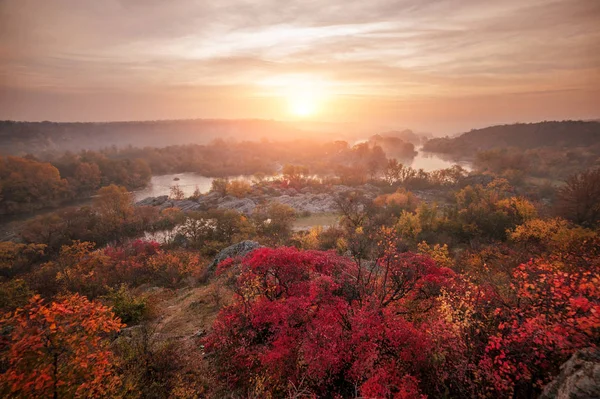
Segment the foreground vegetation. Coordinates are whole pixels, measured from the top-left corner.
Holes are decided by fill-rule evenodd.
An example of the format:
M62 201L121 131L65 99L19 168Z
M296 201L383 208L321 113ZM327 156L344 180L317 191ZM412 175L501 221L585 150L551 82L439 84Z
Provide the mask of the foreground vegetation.
M0 330L0 394L5 397L114 397L163 398L236 397L521 398L535 397L558 374L560 365L578 349L600 346L600 169L577 172L561 187L549 189L491 171L468 174L459 167L431 173L415 171L389 159L371 173L363 168L377 147L368 142L363 149L348 149L338 153L355 161L349 172L317 180L307 166L286 168L280 179L258 180L253 187L216 179L213 191L242 198L254 190L287 188L329 191L338 183L350 187L336 195L338 224L294 231L294 221L300 216L286 205L265 202L249 215L226 209L186 212L179 209L134 206L126 188L111 184L99 190L93 204L32 219L19 233L18 240L0 243L0 304L3 314ZM263 247L213 265L212 261L221 249L251 239ZM162 244L138 238L145 232L177 227ZM377 191L365 192L365 181Z

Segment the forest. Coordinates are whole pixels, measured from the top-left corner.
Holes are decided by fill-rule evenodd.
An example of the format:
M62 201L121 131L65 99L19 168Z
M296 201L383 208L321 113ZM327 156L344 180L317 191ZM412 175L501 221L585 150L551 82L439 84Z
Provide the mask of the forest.
M580 170L597 166L597 160L600 155L600 121L545 121L536 123L493 126L481 129L475 129L456 137L435 138L425 143L424 150L452 155L456 159L467 158L475 161L480 168L502 174L520 174L546 178L553 177L563 180Z
M0 155L22 155L69 151L98 150L106 147L107 143L118 147L135 146L148 146L161 147L170 145L197 144L204 144L218 138L230 139L243 136L251 140L272 139L284 136L290 139L319 137L312 129L304 129L293 124L275 121L252 119L237 120L203 119L192 119L188 120L168 120L117 122L78 122L66 123L46 121L42 122L0 121Z
M8 156L0 158L0 214L11 214L26 213L38 209L55 207L74 199L90 198L99 188L112 184L123 186L130 190L146 186L152 176L170 173L192 172L209 177L222 177L259 174L267 176L277 174L285 163L307 166L313 173L321 175L332 175L365 180L364 174L381 173L387 159L382 145L395 157L410 159L416 154L413 144L392 136L380 136L367 142L352 146L345 141L322 142L313 140L299 140L291 142L242 142L215 140L206 145L190 144L180 146L107 148L96 151L84 150L77 152L47 153L43 155Z
M574 354L600 345L600 167L598 155L588 141L559 144L571 148L565 155L558 147L492 143L475 154L471 172L459 166L428 172L402 164L416 152L413 143L382 133L354 146L344 141L227 141L159 147L121 147L0 158L0 208L4 214L28 212L73 198L91 197L89 205L62 207L26 220L9 241L0 242L0 396L8 398L446 398L549 398L561 366ZM129 190L146 185L153 174L184 171L215 177L210 191L185 198L175 181L167 200L135 203ZM296 205L306 198L330 200L333 209L326 224L309 221L321 216ZM544 161L568 175L548 177ZM432 139L426 147L466 139ZM257 205L251 209L226 206L250 201ZM484 130L465 134L483 141ZM228 178L239 175L253 175L251 181ZM156 232L163 234L159 241L148 236Z

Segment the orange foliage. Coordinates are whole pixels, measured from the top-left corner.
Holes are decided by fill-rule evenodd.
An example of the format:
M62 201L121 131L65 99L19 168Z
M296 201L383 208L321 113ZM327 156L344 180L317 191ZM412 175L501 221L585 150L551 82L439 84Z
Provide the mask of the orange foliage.
M47 304L38 296L34 296L26 306L4 316L1 320L2 329L10 331L1 351L2 362L8 366L1 379L0 392L12 397L53 397L98 398L111 396L120 385L120 380L113 370L113 354L108 348L108 342L105 338L108 334L119 331L123 325L108 308L96 302L90 301L85 297L75 294Z

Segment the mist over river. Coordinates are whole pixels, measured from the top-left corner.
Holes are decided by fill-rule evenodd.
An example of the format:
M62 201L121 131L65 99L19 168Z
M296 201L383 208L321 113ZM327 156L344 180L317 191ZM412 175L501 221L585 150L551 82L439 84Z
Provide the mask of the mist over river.
M152 176L151 180L147 187L132 192L134 202L140 201L148 197L155 197L165 195L169 195L172 186L178 185L187 197L191 196L197 187L202 194L206 193L210 190L212 182L215 178L203 176L192 172L178 173ZM472 170L471 164L467 162L456 162L434 153L423 152L419 147L418 153L414 158L404 160L399 158L398 161L417 170L422 169L427 172L451 167L452 165L459 164L467 170ZM36 216L51 213L70 206L82 206L91 204L92 198L71 201L58 208L48 209L42 209L32 213L9 216L2 216L0 219L0 238L9 239L20 224ZM252 178L249 176L233 176L228 179L245 179L251 183Z
M413 161L408 160L402 163L417 170L422 169L426 172L430 172L436 170L449 168L456 164L462 166L465 170L470 171L472 170L472 163L465 161L455 161L435 153L425 152L420 148L417 148L418 154L411 160Z
M144 189L133 191L134 201L136 202L144 199L148 197L154 197L164 195L169 195L171 187L177 185L184 193L186 197L192 196L197 187L201 193L206 193L210 190L212 182L214 178L202 176L194 173L189 172L187 173L179 173L156 176L152 176L149 184Z

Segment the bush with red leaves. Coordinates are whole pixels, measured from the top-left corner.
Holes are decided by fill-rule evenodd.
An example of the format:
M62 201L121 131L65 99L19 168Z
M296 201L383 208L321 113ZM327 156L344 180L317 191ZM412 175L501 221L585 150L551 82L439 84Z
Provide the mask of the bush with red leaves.
M432 346L428 336L408 310L419 309L423 315L431 306L430 301L453 276L450 270L437 267L430 257L408 253L395 255L389 252L370 268L360 267L350 260L328 252L301 251L291 248L262 248L251 253L239 266L240 273L236 283L236 298L233 304L223 309L214 324L212 333L205 340L206 350L223 382L231 389L246 395L272 395L276 397L302 392L319 397L354 396L401 398L423 398L419 380L420 373L427 368L430 361Z

